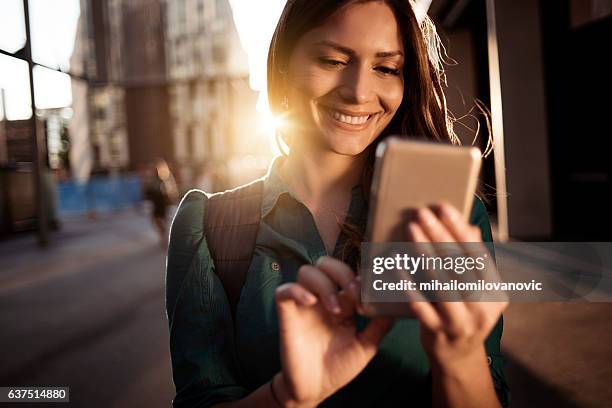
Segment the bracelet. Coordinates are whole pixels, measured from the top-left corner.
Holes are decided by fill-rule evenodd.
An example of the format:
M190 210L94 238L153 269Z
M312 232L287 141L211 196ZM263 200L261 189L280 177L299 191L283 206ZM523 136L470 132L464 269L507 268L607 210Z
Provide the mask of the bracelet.
M275 391L273 383L274 383L275 375L270 382L270 388L273 399L278 407L283 408L283 405L277 395Z

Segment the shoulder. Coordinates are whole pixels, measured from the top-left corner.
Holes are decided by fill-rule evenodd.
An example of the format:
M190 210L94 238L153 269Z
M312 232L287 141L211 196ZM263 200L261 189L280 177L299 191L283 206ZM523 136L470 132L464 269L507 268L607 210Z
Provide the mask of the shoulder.
M179 204L171 225L170 242L169 250L179 249L187 247L193 247L203 237L203 218L208 195L204 191L194 189L187 192L181 200Z
M171 225L167 261L167 278L182 278L198 249L204 239L204 230L203 219L208 195L202 191L198 190L190 190L182 199L175 214Z
M195 256L208 256L207 252L199 250L205 242L203 223L204 213L208 195L201 190L191 190L182 198L172 222L166 264L166 304L168 316L170 318L181 287L190 270Z

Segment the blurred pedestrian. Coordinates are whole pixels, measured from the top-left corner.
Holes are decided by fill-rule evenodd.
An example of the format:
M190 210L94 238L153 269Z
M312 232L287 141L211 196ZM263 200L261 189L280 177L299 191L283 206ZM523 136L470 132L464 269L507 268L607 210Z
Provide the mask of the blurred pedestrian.
M162 159L158 159L152 170L150 179L148 181L145 190L145 198L151 202L152 206L152 221L160 236L160 242L163 247L167 244L167 211L169 206L176 202L178 195L178 191L174 177L166 161Z

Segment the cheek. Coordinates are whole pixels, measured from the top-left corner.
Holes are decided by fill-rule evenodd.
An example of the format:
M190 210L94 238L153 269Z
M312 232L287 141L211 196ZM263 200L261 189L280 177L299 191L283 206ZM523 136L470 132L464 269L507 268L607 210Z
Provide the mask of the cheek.
M310 98L317 98L327 94L337 86L338 81L336 77L333 73L323 71L311 66L305 66L300 69L297 69L292 76L292 86L304 96Z
M397 81L390 82L386 84L385 88L381 94L383 95L382 99L384 103L391 113L395 113L401 104L404 94L404 85L402 80L398 78Z

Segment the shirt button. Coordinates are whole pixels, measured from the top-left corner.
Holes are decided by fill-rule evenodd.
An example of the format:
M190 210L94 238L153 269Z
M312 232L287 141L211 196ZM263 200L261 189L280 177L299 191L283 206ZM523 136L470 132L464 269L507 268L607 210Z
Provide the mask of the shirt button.
M276 262L272 262L271 265L271 269L275 271L279 271L280 269L280 264Z
M490 356L487 356L487 361L488 365L491 365L492 364L492 360Z

